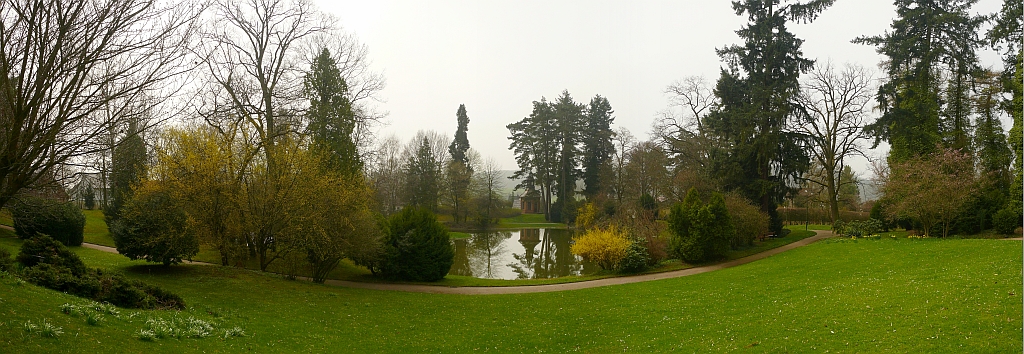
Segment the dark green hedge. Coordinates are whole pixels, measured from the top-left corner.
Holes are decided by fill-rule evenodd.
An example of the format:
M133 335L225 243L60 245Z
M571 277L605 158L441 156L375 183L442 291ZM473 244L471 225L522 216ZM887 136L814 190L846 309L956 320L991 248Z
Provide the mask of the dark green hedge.
M80 246L83 241L83 235L85 223L85 217L81 210L72 203L59 202L35 197L23 197L11 205L10 209L13 220L16 235L22 239L28 239L38 234L48 235L68 246Z

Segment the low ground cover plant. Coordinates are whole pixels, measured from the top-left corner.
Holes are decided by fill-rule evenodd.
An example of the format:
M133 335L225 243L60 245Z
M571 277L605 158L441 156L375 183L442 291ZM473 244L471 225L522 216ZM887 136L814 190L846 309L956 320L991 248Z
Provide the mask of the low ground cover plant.
M44 287L100 302L106 302L120 307L148 309L182 309L186 306L180 296L137 280L129 279L119 274L86 267L79 257L59 242L45 235L38 235L25 241L17 258L22 268L19 275L26 281ZM8 263L0 258L0 264Z

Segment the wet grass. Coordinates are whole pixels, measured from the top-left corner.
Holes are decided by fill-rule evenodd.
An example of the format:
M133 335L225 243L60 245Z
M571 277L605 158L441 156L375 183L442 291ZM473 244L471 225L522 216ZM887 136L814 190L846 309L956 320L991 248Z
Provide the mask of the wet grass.
M18 282L8 276L0 278L0 345L5 353L78 352L175 353L201 350L207 352L458 352L481 351L506 352L615 352L715 352L745 350L757 352L1021 352L1021 243L1013 241L878 238L873 240L827 240L739 267L682 278L556 293L480 296L440 295L349 289L317 285L229 267L176 266L169 269L132 262L120 256L81 248L75 250L92 266L108 268L181 294L190 306L181 314L217 323L216 335L203 339L157 339L151 342L138 339L146 318L173 316L163 311L139 311L134 320L110 318L93 327L83 317L63 314L59 306L77 298ZM53 338L21 329L25 323L44 321L62 329L63 334ZM223 338L226 328L238 326L246 336ZM0 238L0 247L15 248L20 241Z

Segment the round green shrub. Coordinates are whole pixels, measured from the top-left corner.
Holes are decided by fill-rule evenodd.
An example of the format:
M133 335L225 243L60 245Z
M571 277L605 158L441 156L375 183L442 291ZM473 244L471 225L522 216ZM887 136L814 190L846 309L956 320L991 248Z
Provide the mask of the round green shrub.
M135 193L134 197L122 207L120 218L110 223L110 232L119 253L133 259L141 259L166 265L178 263L198 253L199 245L197 237L186 229L187 217L178 204L164 188L154 183L149 183L141 186Z
M619 269L624 272L631 273L641 272L647 268L649 261L648 250L641 242L633 241L626 250L625 256L619 261Z
M72 203L59 202L35 197L22 197L10 207L16 235L22 239L28 239L38 234L48 235L68 246L78 246L82 245L85 221L85 217L81 210Z
M436 216L427 209L410 207L406 207L399 213L392 216L389 220L389 233L384 256L380 266L380 271L383 275L404 280L417 281L436 281L442 279L449 271L454 261L454 249L450 242L447 229L436 220Z
M994 229L1001 234L1008 235L1013 233L1016 228L1021 224L1021 216L1015 211L1009 208L1005 208L998 211L992 215L992 221Z

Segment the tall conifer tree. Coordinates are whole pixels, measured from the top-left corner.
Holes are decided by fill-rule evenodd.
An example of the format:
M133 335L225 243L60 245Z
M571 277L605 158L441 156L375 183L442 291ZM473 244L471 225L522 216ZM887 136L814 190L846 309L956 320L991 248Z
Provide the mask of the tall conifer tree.
M793 98L799 93L799 75L812 67L813 61L803 57L801 46L803 42L786 28L789 21L811 22L835 0L819 0L781 4L781 0L745 0L731 2L736 14L748 17L749 23L736 32L744 41L744 45L733 45L717 51L727 65L727 69L723 69L715 91L721 102L720 107L707 118L707 122L716 135L732 145L727 157L716 162L715 171L722 177L726 188L740 190L771 216L773 230L779 231L782 226L775 207L790 191L786 182L802 174L808 167L809 161L801 135L787 130L787 122L798 114Z

